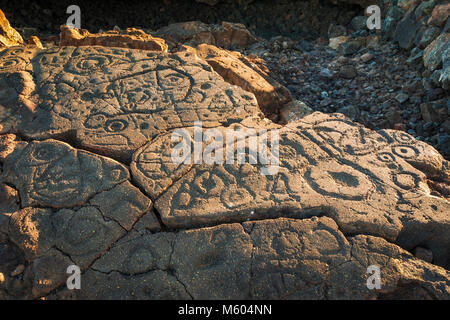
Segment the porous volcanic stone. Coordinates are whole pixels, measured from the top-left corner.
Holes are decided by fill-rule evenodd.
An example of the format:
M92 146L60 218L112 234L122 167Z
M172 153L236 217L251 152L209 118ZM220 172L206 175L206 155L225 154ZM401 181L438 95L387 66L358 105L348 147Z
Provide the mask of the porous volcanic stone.
M64 289L48 297L52 299L58 298L85 299L278 299L371 299L391 295L403 298L430 298L448 299L450 294L447 271L416 258L408 252L378 237L362 235L347 238L332 219L323 217L303 220L281 219L231 224L202 229L182 231L178 233L140 234L130 234L119 241L83 275L85 286L73 292ZM367 285L367 269L369 265L379 266L382 271L381 284L382 290L368 290Z
M263 116L252 86L251 68L264 77L250 60L226 51L251 69L245 76L239 75L240 66L231 61L227 68L246 80L232 84L227 73L217 73L206 60L212 58L187 51L172 54L132 49L87 46L41 49L34 47L7 48L0 52L0 277L0 297L6 299L387 299L450 299L450 204L447 191L450 184L450 164L432 147L401 131L389 130L371 131L340 114L313 113L296 119L286 119L287 125L276 124ZM81 273L81 290L69 290L66 286L68 267L79 266ZM382 289L367 288L368 267L380 267ZM186 154L191 161L175 162L174 152L180 144L180 136L191 149Z
M270 218L278 216L307 217L325 213L334 218L346 233L359 234L371 234L402 243L406 248L412 248L425 241L434 252L439 265L447 265L449 256L450 204L445 198L430 196L432 190L427 181L431 179L449 181L450 174L449 163L433 148L403 132L391 130L372 131L353 123L343 116L315 113L279 129L279 166L276 175L261 175L264 165L247 163L241 164L225 164L226 147L221 151L224 160L217 164L173 163L170 151L176 144L169 132L141 148L134 156L131 168L138 184L155 199L155 205L165 225L177 228L188 228L256 218ZM254 135L270 138L273 130L265 132L259 129L254 132L249 131L250 123L215 129L221 131L232 130L243 133L246 149L255 144ZM191 127L184 135L193 137ZM204 143L204 150L209 143Z
M226 82L205 62L189 52L168 54L146 51L99 47L63 47L59 49L40 50L36 49L5 49L0 54L0 77L4 82L3 87L11 90L11 95L0 96L0 105L9 108L0 123L7 122L11 113L19 113L21 122L13 124L21 134L32 139L59 137L74 140L83 147L101 154L128 161L135 150L157 135L170 129L193 125L194 121L201 120L206 128L226 123L239 122L249 116L260 112L254 95ZM20 88L19 92L14 92L15 87Z

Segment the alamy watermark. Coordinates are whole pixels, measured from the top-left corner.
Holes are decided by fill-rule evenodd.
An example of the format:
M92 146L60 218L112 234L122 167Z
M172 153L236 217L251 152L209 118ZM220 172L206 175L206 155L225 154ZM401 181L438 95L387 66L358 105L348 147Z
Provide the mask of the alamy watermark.
M381 270L379 266L375 265L369 265L367 269L367 274L368 272L369 276L367 279L366 285L369 290L377 289L381 289Z
M377 29L377 30L381 29L381 10L379 6L377 5L372 5L368 7L367 6L366 11L365 11L367 15L370 15L366 21L366 25L369 30Z

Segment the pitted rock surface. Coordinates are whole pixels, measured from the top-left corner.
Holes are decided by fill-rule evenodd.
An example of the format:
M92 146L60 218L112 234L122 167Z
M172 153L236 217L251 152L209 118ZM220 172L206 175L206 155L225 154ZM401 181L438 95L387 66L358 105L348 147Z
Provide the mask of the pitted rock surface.
M20 192L22 206L38 206L59 208L64 207L71 207L84 204L90 198L97 193L111 189L116 185L129 179L129 173L126 167L116 161L83 151L74 149L65 143L54 140L48 140L40 142L18 143L15 150L5 158L3 176L6 182L13 184Z
M327 115L317 112L283 126L264 118L254 94L228 83L206 61L188 52L173 54L128 49L97 47L65 47L50 49L15 47L0 51L0 274L0 298L99 299L368 299L387 297L450 299L450 203L445 192L450 180L450 165L435 149L403 132L390 130L371 131L338 114ZM178 143L177 136L201 148L201 160L194 154L190 162L175 163L172 152ZM382 289L373 291L366 287L368 265L379 265L382 271ZM67 267L78 265L82 272L82 290L66 290ZM426 248L432 257L431 263L410 255L418 248ZM230 132L234 135L229 145L222 141ZM200 141L193 136L200 131L204 137Z
M95 46L116 47L137 49L167 52L167 46L164 40L159 38L155 38L147 34L142 30L134 28L129 28L123 32L112 30L104 33L92 34L87 30L83 29L70 28L66 25L61 25L60 42L60 46Z
M448 299L450 293L448 271L417 259L404 250L380 238L368 236L345 237L332 219L324 217L302 220L282 219L230 224L201 229L182 231L178 233L130 234L119 241L85 273L85 285L81 290L71 291L64 289L48 297L52 299L126 299L132 297L138 299L359 299L375 298L376 294L366 286L365 272L370 264L379 265L386 275L383 281L384 294L394 293L404 287L417 291L429 298Z
M23 44L24 42L20 34L13 28L11 26L9 22L6 18L2 10L0 8L0 48L12 46L19 45Z
M450 174L449 163L431 147L403 132L388 130L376 132L355 124L343 116L315 113L279 129L279 162L278 173L263 176L260 165L252 165L249 160L244 164L225 164L226 146L220 151L225 159L218 164L174 164L169 152L175 145L171 134L164 135L146 145L135 154L131 169L137 181L155 201L155 206L160 213L163 223L169 227L186 228L236 221L284 216L305 217L323 214L333 217L347 234L371 234L393 241L397 241L409 249L423 242L435 250L436 262L442 265L449 265L450 202L435 192L427 182L429 178L448 181ZM253 144L250 128L237 124L226 129L243 132L246 148ZM260 136L273 134L271 130L256 132ZM194 137L187 129L187 136Z
M17 124L17 130L27 137L34 139L73 136L80 145L90 150L125 161L130 159L133 152L148 140L170 129L193 125L194 121L201 120L206 127L216 126L222 123L239 122L247 117L258 113L259 109L254 95L235 86L231 86L215 73L211 71L211 67L191 53L165 54L146 51L98 47L64 47L60 49L36 50L14 49L1 51L0 68L7 88L16 87L23 88L19 94L13 92L0 100L0 104L13 109L22 101L28 102L19 112L22 118L27 120ZM1 122L8 122L8 115L15 110L8 110ZM24 80L18 76L23 74Z

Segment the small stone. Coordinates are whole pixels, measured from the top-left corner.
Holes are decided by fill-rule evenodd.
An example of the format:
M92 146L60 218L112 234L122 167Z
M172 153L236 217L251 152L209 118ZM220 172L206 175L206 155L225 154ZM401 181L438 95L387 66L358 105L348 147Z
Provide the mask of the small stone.
M360 42L356 41L350 41L341 44L338 46L338 50L341 54L346 55L350 55L355 53L359 50L361 46Z
M358 120L361 114L361 113L358 107L354 106L355 105L351 105L338 109L337 112L340 113L344 114L344 115L353 120Z
M450 119L448 119L442 123L441 126L441 130L446 133L449 133L450 135Z
M401 48L409 50L413 46L416 33L420 27L420 25L415 19L414 15L414 11L411 11L404 19L399 22L394 35L394 40L398 42Z
M339 46L347 42L349 38L346 36L337 36L339 37L330 38L329 41L329 47L330 47L335 50L336 50L340 47Z
M450 156L450 134L446 134L444 135L439 135L437 143L437 146L443 155Z
M401 104L402 104L408 100L409 98L410 97L406 94L402 92L400 93L395 96L395 100L399 102Z
M333 38L341 36L345 36L347 33L347 31L345 27L341 25L330 24L329 28L328 29L328 38Z
M357 76L357 72L355 67L351 65L345 65L341 67L339 71L339 76L345 79L352 79L356 77Z
M440 30L439 28L431 26L432 27L428 27L423 33L421 37L419 43L418 41L418 46L423 49L427 47L438 35L439 37Z
M319 73L319 76L326 79L330 79L333 78L334 73L327 68L322 69Z
M438 37L425 48L423 58L424 64L427 69L431 71L438 69L442 66L442 57L444 53L450 46L450 33L442 34Z
M396 1L398 6L406 12L417 5L417 4L421 2L423 0L398 0L400 1Z
M436 5L436 1L434 0L428 0L430 1L425 1L420 4L415 11L415 16L417 21L419 21L428 16L431 14L433 9Z
M427 122L423 125L423 129L426 131L428 131L432 129L433 127L433 122Z
M435 85L438 86L440 85L439 80L441 78L441 74L442 70L435 70L430 77L431 82Z
M390 7L390 8L387 15L394 20L397 21L401 19L403 17L404 13L403 9L399 7L394 5L395 6Z
M416 47L412 51L411 49L411 54L409 58L406 60L407 64L411 65L415 65L421 62L423 55L423 51ZM415 50L416 49L418 50Z
M369 53L366 53L361 56L361 62L362 60L365 64L366 63L372 60L373 58L373 54Z
M280 112L281 121L285 123L293 122L301 119L310 114L314 112L310 107L303 102L298 100L294 100L283 107Z
M367 17L363 16L357 16L352 19L351 24L352 28L357 31L359 30L363 30L367 28L366 21L367 23Z
M392 127L397 123L401 123L402 119L401 114L399 111L394 108L392 108L388 110L385 115L388 123L390 127Z
M34 46L36 46L38 48L43 49L43 46L40 40L37 36L31 36L27 42L27 44Z
M397 25L397 21L393 18L388 16L387 18L383 20L382 27L382 31L385 38L390 39L392 38L395 32Z

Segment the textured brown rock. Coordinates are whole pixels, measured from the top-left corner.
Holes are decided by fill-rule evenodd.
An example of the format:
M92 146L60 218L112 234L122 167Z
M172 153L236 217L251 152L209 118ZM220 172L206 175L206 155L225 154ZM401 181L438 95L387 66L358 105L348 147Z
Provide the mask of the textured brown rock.
M27 260L23 278L19 282L11 280L7 282L7 290L11 296L21 296L27 298L35 298L46 294L65 283L67 276L63 274L69 265L76 265L84 270L115 242L122 237L144 216L140 230L159 231L159 224L151 209L152 202L136 188L130 184L128 171L125 167L110 159L104 158L82 151L78 151L61 142L49 140L43 142L17 143L12 146L14 150L4 154L2 179L9 181L13 180L20 193L21 209L17 208L17 192L9 187L9 208L0 212L0 246L5 246L14 258L14 252L20 252L14 261ZM2 260L0 264L0 271L11 270L10 266ZM37 208L29 206L37 206L58 208L67 207L71 209L54 210ZM6 205L7 201L2 201L2 206ZM10 278L18 277L17 273Z
M195 48L196 54L210 64L212 68L224 78L228 82L254 94L261 109L267 112L273 112L292 100L292 98L288 90L272 79L266 73L265 77L263 72L255 66L252 68L244 62L251 63L244 56L237 52L230 52L216 47L212 45L202 44ZM259 74L256 70L260 70Z
M61 25L60 42L60 46L94 46L117 47L126 48L147 50L163 52L167 52L167 46L163 39L153 37L138 29L132 28L127 28L125 32L113 31L109 31L104 33L92 34L87 30L83 29L70 28L66 25Z
M279 131L279 156L280 166L277 174L266 176L261 174L261 165L243 164L191 165L187 164L175 165L169 157L152 159L157 154L168 154L173 145L170 134L164 135L140 149L134 156L131 169L138 182L155 199L155 206L160 213L163 223L171 227L190 227L256 218L270 218L276 216L287 216L304 217L322 213L334 218L346 233L362 233L376 235L402 244L405 248L413 248L423 241L432 249L440 265L448 265L449 232L450 222L448 215L450 205L447 200L430 196L427 179L449 179L448 163L434 149L404 133L396 131L370 131L352 123L344 117L314 113L297 122L290 123ZM244 141L249 149L252 143L248 127L252 125L246 122L245 126L237 125L227 128L248 135ZM429 233L439 234L432 243L425 239ZM426 216L433 216L433 224L426 224ZM434 223L441 228L441 232L435 232ZM257 130L255 135L265 135ZM187 130L188 137L193 135Z
M434 8L430 18L429 17L428 24L429 24L441 27L444 25L448 18L450 14L450 3L448 3L444 4L436 5Z
M28 45L32 45L37 47L38 48L43 49L43 46L40 40L37 36L31 36L27 42Z
M165 39L174 46L179 43L194 46L201 44L210 44L227 49L247 47L259 41L255 36L248 31L244 25L237 23L224 22L220 25L208 25L199 21L192 21L188 22L176 23L160 29L154 34Z
M443 61L442 57L444 53L450 46L450 33L444 33L438 37L425 48L423 58L424 64L429 70L433 71L440 68L442 65Z
M259 92L250 86L251 80L262 79L276 88L266 77L269 73L255 56L245 57L237 53L205 45L200 59L192 48L173 54L131 49L99 47L68 47L41 49L34 47L7 48L0 52L0 123L0 198L0 297L6 299L36 298L61 299L376 299L394 298L415 299L449 299L450 233L450 203L447 197L450 184L450 165L435 149L403 132L391 130L369 130L342 115L315 113L293 119L285 115L287 125L274 124L260 112ZM173 152L180 142L180 133L194 147L192 161L174 162ZM81 268L82 290L66 289L67 269L72 264ZM382 288L373 290L367 288L369 266L380 267ZM216 59L224 74L220 75L203 59ZM282 111L290 112L301 104L294 101L284 105ZM230 84L229 73L240 80L239 86ZM111 158L129 162L128 166ZM200 147L200 160L195 150Z
M390 294L401 298L418 299L422 293L428 298L449 299L448 271L415 258L408 252L380 238L369 236L346 237L330 218L313 218L304 220L282 219L250 222L172 233L146 234L130 234L119 241L83 275L85 286L72 293L76 299L158 299L368 299L381 298ZM378 266L382 273L380 290L369 290L366 285L368 265ZM68 296L68 291L64 289L48 298L62 298ZM401 291L406 287L410 288L405 292Z
M16 70L11 77L0 77L0 84L12 93L0 98L0 105L7 107L4 118L0 119L0 123L10 121L8 114L16 112L20 114L21 123L10 125L30 138L41 139L64 136L75 140L87 149L125 161L130 161L133 152L158 134L174 128L193 125L194 121L201 120L206 128L230 122L236 122L260 112L254 95L235 86L231 86L215 73L208 64L189 52L168 54L137 50L127 50L119 48L91 47L64 47L60 49L11 51L5 50L0 54L0 76ZM19 87L22 91L19 95L14 87ZM20 117L12 117L17 121Z
M6 214L10 214L18 210L19 208L19 204L18 191L4 183L0 183L0 213Z
M6 18L2 10L0 8L0 48L5 47L15 46L24 44L24 42L20 34L13 28L11 26L9 22Z

